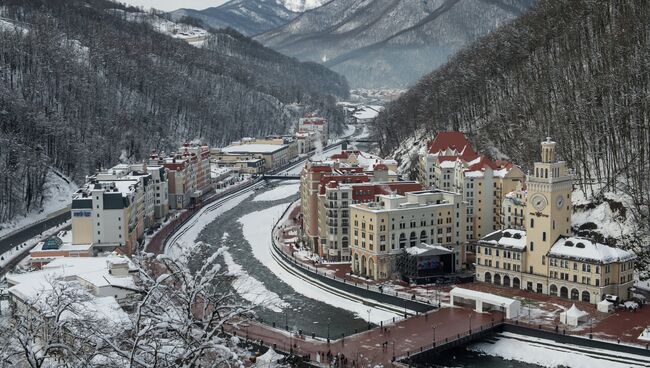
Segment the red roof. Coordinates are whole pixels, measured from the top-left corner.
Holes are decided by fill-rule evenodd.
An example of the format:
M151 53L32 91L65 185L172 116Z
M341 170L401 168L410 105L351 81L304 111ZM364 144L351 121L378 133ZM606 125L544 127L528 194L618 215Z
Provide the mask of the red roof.
M492 170L496 170L498 168L496 164L486 156L485 155L481 155L479 161L473 164L467 168L467 171L478 171L486 167L490 167Z
M477 157L477 154L474 150L469 141L462 132L452 131L446 132L439 132L434 140L429 143L428 148L428 152L434 154L448 149L455 150L464 160L469 161Z
M379 170L380 171L387 171L389 170L387 166L386 165L382 163L377 163L379 164L375 164L373 168L374 168L375 171Z

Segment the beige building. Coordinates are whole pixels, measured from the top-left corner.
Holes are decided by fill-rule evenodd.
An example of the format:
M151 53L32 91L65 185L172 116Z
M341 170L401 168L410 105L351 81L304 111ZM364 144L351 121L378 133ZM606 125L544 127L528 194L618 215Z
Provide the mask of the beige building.
M352 229L352 241L351 245L352 269L355 274L377 280L392 278L396 271L395 261L397 256L406 248L416 247L423 243L431 245L442 246L453 251L455 260L454 269L460 269L463 262L465 231L464 217L465 205L460 194L437 190L410 192L403 195L378 195L375 202L351 205L350 210L350 217Z
M597 303L607 294L614 294L625 300L629 295L629 289L633 284L633 262L636 257L633 253L585 239L571 236L571 222L572 206L571 201L572 179L565 162L556 160L556 143L547 138L542 144L542 161L535 164L533 173L527 177L527 194L525 210L525 231L508 229L496 231L482 238L477 249L476 266L476 280L567 298Z

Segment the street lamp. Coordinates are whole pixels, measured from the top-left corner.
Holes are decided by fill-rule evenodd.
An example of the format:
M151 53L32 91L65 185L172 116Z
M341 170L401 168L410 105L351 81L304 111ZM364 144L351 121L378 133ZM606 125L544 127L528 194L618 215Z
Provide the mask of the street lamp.
M288 314L287 316L288 312L286 310L285 312L285 330L289 331L287 330L289 330L288 327Z
M329 345L330 341L330 326L331 320L328 316L327 331L327 342Z
M436 340L436 331L437 325L432 325L433 333L433 345L435 348Z
M469 317L469 331L470 335L472 331L472 323L471 325L473 314L470 314Z
M371 312L371 309L369 309L367 310L368 314L368 330L370 330L371 326L370 316Z

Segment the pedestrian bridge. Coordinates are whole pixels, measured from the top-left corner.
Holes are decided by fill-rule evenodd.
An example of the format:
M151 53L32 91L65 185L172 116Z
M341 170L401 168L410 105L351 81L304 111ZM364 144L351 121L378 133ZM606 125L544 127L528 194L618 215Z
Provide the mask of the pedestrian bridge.
M264 174L263 176L262 174L262 179L267 180L299 180L301 176L297 175L290 175L274 174L270 174L268 175Z

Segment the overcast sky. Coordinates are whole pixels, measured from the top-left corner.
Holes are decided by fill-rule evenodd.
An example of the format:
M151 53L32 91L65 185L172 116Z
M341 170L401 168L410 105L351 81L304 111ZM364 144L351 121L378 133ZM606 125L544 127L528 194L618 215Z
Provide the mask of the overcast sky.
M220 5L228 1L229 0L118 0L118 2L126 3L130 5L138 6L142 6L147 9L151 7L162 10L169 11L175 10L181 8L189 8L202 10L203 9Z

